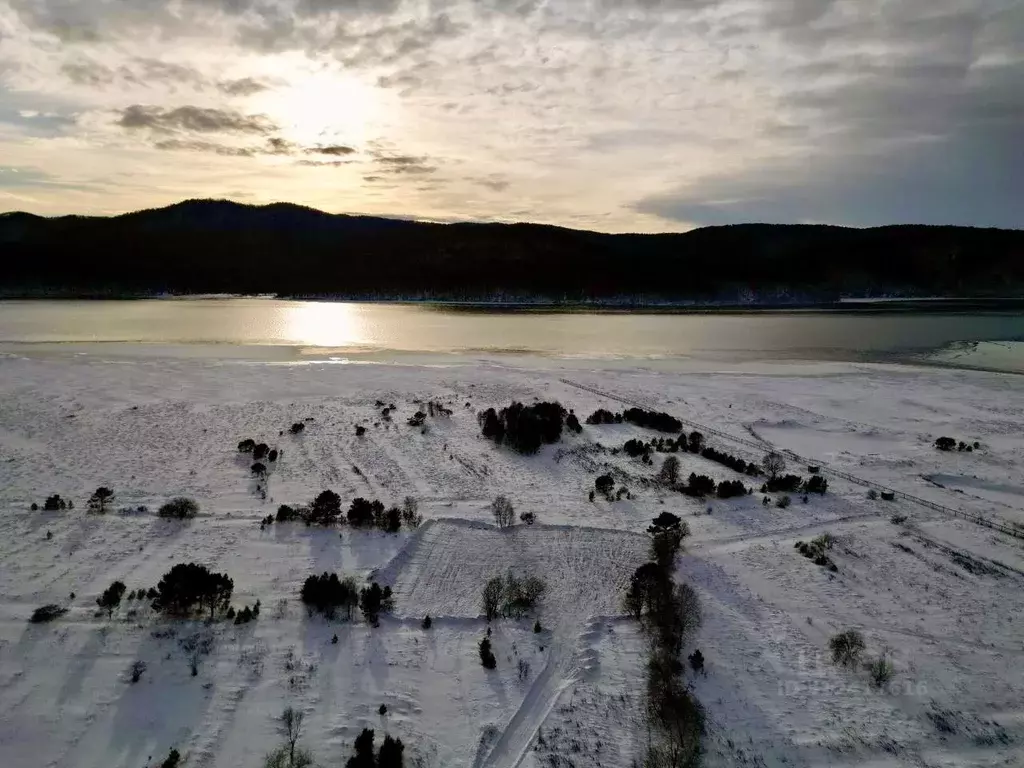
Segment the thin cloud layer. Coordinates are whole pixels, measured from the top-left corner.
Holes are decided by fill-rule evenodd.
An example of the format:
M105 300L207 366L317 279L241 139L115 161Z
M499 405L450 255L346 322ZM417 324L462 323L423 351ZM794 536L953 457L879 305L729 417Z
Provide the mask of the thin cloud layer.
M46 212L114 211L233 190L253 201L285 199L338 211L396 213L433 219L524 219L607 230L660 230L745 221L814 222L860 225L912 222L1020 226L1024 200L1024 56L1024 6L1017 0L686 0L177 0L0 0L0 152L23 159L41 183L0 184L8 205Z

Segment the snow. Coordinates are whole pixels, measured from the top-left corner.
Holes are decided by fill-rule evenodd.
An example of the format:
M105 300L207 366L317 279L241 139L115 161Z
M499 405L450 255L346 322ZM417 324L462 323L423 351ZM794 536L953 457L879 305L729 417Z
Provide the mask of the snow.
M305 712L303 744L325 765L343 764L361 727L399 735L423 766L628 768L643 757L646 640L621 612L622 587L647 554L646 526L662 510L681 514L692 529L677 571L702 597L705 621L693 643L706 655L706 675L688 676L708 715L706 765L985 766L1021 764L1024 733L1024 541L906 501L868 500L863 485L829 476L829 493L783 509L761 506L761 495L698 502L652 484L657 469L604 449L653 433L628 425L589 427L532 457L519 456L480 438L475 412L513 400L557 399L583 418L597 407L652 406L742 440L711 436L711 445L750 460L772 446L954 508L1024 524L1024 389L1015 375L908 365L555 359L523 356L415 355L336 360L260 349L79 344L6 346L0 365L0 767L131 768L158 764L174 746L190 768L255 766L282 741L274 720L287 705ZM233 577L235 606L261 601L260 619L247 625L166 620L138 600L124 603L111 620L95 613L95 598L116 578L132 589L154 586L171 564L201 562ZM397 534L258 522L282 503L306 503L324 488L392 503L414 496L427 522ZM378 626L308 616L297 595L305 576L325 571L380 581L395 590L395 608ZM543 577L549 588L535 616L491 622L497 670L482 669L477 647L487 628L479 598L485 580L510 571ZM892 687L878 691L863 670L838 669L828 659L828 637L849 626L863 630L871 656L887 650L896 668ZM248 436L282 449L262 499L236 444ZM538 517L536 525L495 529L488 506L499 493ZM793 545L828 531L837 537L834 574L798 554ZM186 523L158 519L152 511L173 495L199 500L200 516ZM595 476L609 471L633 492L631 501L588 501ZM425 434L404 422L428 398L448 403L453 416L428 419ZM727 468L690 454L678 454L682 471L743 480ZM116 489L115 512L88 514L85 499L100 484ZM32 609L52 601L71 610L50 624L28 624ZM982 444L977 451L942 453L932 446L940 434ZM193 678L182 642L192 636L210 643ZM28 511L54 492L75 501L75 510ZM128 682L128 668L137 659L148 665L138 684ZM393 423L381 420L377 400L398 406ZM122 515L116 508L140 505L149 512ZM289 425L307 419L305 432L291 436Z

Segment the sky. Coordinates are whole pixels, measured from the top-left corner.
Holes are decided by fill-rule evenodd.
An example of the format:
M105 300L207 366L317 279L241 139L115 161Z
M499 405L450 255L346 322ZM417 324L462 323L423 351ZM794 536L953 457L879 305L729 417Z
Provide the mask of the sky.
M1024 226L1024 0L0 0L0 211L26 210L42 214L111 214L204 196L248 203L295 202L333 212L389 215L433 220L533 221L613 232L683 231L699 226L745 222L826 223L854 226L912 223L1015 227Z

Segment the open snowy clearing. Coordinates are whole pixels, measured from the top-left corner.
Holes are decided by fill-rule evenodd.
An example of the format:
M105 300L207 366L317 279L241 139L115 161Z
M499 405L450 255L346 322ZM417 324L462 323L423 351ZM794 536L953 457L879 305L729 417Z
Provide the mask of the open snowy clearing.
M707 658L706 675L689 678L709 717L705 762L709 765L1010 765L1024 756L1024 541L905 502L870 501L860 485L829 477L829 493L783 509L761 506L761 495L699 502L652 484L657 468L605 449L658 434L628 424L594 426L526 458L480 438L476 412L513 400L556 399L580 415L637 403L822 461L854 475L954 507L1024 523L1024 389L1015 375L901 366L818 364L747 366L715 373L678 366L441 357L409 363L285 365L235 358L134 356L88 348L0 356L0 763L9 768L129 768L157 764L176 746L189 766L252 767L281 740L273 719L289 704L306 713L304 743L323 765L342 765L363 726L398 735L426 766L629 766L642 757L645 640L621 611L622 587L647 554L646 526L661 510L679 513L693 530L676 577L692 584L702 598L705 622L694 641ZM169 621L138 601L124 603L111 621L95 614L95 598L116 578L132 589L153 586L174 563L194 560L233 577L235 606L262 600L262 614L251 625ZM426 523L398 534L258 523L283 503L306 503L324 488L391 504L415 496ZM297 595L305 577L327 570L393 586L396 608L378 626L308 616ZM497 670L482 669L476 646L486 630L479 593L487 578L510 571L544 577L549 588L535 616L492 622ZM870 656L888 648L896 668L892 687L877 691L864 672L835 667L828 658L828 637L850 626L864 632ZM236 443L249 436L283 450L261 497ZM798 554L793 545L828 531L837 536L832 574ZM499 532L488 505L500 493L539 522ZM116 507L146 505L149 513L92 515L84 502L100 484L116 489ZM180 493L200 502L200 517L184 523L158 519L151 510ZM608 472L631 490L632 500L589 502L596 475ZM743 480L727 468L691 454L678 454L682 473ZM452 407L451 418L429 418L425 434L404 422L428 398ZM210 643L193 678L181 641L197 635ZM51 601L71 610L51 624L29 625L31 610ZM982 444L971 454L934 450L940 434ZM53 492L76 501L74 511L29 512ZM760 457L748 447L712 437L710 444L748 460ZM127 682L127 669L137 659L148 664L138 684ZM376 401L398 406L392 422L382 421ZM308 419L302 435L289 435L289 424ZM518 659L529 662L529 674L519 680Z

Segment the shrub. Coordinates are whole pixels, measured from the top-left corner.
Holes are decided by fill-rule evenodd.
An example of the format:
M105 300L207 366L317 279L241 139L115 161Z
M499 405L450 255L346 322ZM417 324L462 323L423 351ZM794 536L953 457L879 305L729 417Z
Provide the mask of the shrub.
M867 491L867 498L870 500L878 500L878 491L872 488Z
M617 415L605 409L598 409L586 418L586 423L590 425L613 424L622 421L622 414Z
M254 440L250 438L247 438L238 443L237 450L242 453L251 453L253 450L256 444Z
M272 463L277 461L279 454L278 449L271 449L267 456L267 460Z
M114 492L110 488L104 487L99 487L94 492L88 501L88 506L91 511L101 513L105 513L107 504L113 500L114 496Z
M397 507L392 507L385 512L383 518L383 524L382 529L389 533L396 533L401 529L402 519L402 511Z
M506 528L512 526L514 522L514 508L511 502L504 496L498 495L491 504L491 511L497 525L501 528Z
M878 657L870 661L866 666L870 676L872 684L876 688L884 686L892 678L894 670L893 665L887 655L883 654Z
M702 497L703 496L715 494L716 485L714 480L708 476L691 473L688 479L686 490L690 495Z
M432 626L432 620L429 614L424 617L421 625L424 630L429 630Z
M952 451L956 446L956 441L953 437L943 436L936 439L934 445L936 449L943 451Z
M67 502L58 494L54 494L46 498L43 507L44 511L61 511L67 509Z
M521 453L530 454L535 453L542 444L556 443L560 438L566 411L558 402L542 402L527 406L518 402L514 402L497 413L492 408L478 414L482 435L500 444L504 443Z
M146 662L138 660L133 663L129 669L130 681L133 683L137 683L140 679L147 667Z
M338 494L329 489L317 495L311 504L306 515L306 522L311 524L330 525L336 523L341 513L341 500Z
M189 614L197 604L200 608L209 607L211 619L217 608L228 609L234 582L225 574L211 572L207 567L191 563L186 564L180 563L173 566L161 579L156 589L157 594L155 607L166 613L179 614Z
M536 520L535 512L528 511L520 514L520 520L524 523L528 525L532 525Z
M788 495L784 495L776 501L776 506L781 509L787 509L791 504L791 499Z
M718 484L717 493L718 497L724 499L746 495L746 489L741 481L724 481Z
M172 748L169 753L168 757L162 762L160 768L178 768L180 761L180 754L177 749Z
M777 476L768 480L764 485L768 492L786 492L790 493L797 492L803 484L802 478L796 475L788 474L787 475Z
M35 609L29 620L32 623L43 623L51 621L66 613L68 609L55 604L47 604Z
M702 672L704 668L704 657L700 650L696 649L693 653L688 656L688 660L694 673Z
M833 662L845 666L856 666L865 647L863 636L856 630L848 629L831 637L829 643Z
M827 479L819 474L811 476L804 484L803 487L805 493L813 493L824 494L827 490L828 484Z
M102 594L96 601L97 605L102 609L106 610L110 619L113 612L119 605L126 590L126 585L120 581L114 581Z
M663 461L657 480L664 485L673 486L678 483L680 463L678 457L669 455Z
M301 422L297 422L292 424L288 431L292 434L296 435L304 431L305 427L305 423Z
M325 572L319 576L311 575L305 581L300 593L300 597L303 603L330 619L334 618L336 610L340 607L346 611L346 618L351 619L352 613L358 602L357 586L354 580L350 578L340 580L336 574Z
M485 637L479 642L479 651L482 665L486 669L492 670L496 668L496 659L492 651L490 639Z
M567 429L576 434L582 433L582 426L574 412L571 410L565 418L565 425Z
M417 410L412 417L407 420L408 425L415 427L419 427L423 426L428 415L421 410Z
M250 470L252 474L259 478L265 477L267 473L267 468L265 464L261 462L255 462L251 465Z
M269 450L269 446L265 443L260 443L253 446L252 455L254 460L259 461L267 457Z
M374 581L370 586L362 589L360 593L360 608L367 622L376 627L379 623L379 614L384 611L390 611L393 607L393 598L392 591L390 586L381 587Z
M292 521L300 518L301 514L300 511L288 505L280 505L277 511L276 520L279 523Z
M786 464L784 457L780 453L774 452L769 452L762 458L762 467L769 476L770 479L775 479L779 474L785 470Z
M158 511L158 515L165 518L184 519L194 518L198 514L199 506L193 499L186 497L176 497L160 507Z
M904 515L895 514L891 516L890 520L891 524L900 525L906 522L908 518Z
M667 433L678 433L682 428L682 421L666 413L649 411L634 407L625 410L622 414L622 420L643 427Z
M33 502L30 506L30 511L37 511L39 510L39 506L37 503Z
M760 474L755 464L751 463L749 464L745 461L729 454L719 451L709 446L703 448L699 451L701 456L707 459L728 467L741 474Z
M503 612L506 617L519 618L534 608L546 590L546 584L543 580L533 576L528 576L523 579L519 579L510 572L506 574L503 586Z
M826 532L812 540L811 544L816 547L822 550L831 550L837 541L837 539L833 534Z
M632 458L634 458L647 455L650 451L650 448L642 441L635 439L631 439L625 442L622 449L624 453Z
M533 627L533 631L536 635L543 631L542 630L542 626L539 620L540 619L537 619Z
M361 425L357 425L355 429L356 437L360 437L364 436L366 432L366 428Z
M597 477L595 481L595 489L607 497L611 492L614 487L614 480L610 474L605 474Z

